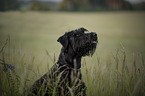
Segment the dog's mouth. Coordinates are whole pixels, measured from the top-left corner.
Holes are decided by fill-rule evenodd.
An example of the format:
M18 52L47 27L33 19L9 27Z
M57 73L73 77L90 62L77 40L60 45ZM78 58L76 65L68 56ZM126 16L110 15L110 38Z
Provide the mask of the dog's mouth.
M94 53L96 49L97 43L97 41L92 41L88 49L91 49L87 51L89 52L86 51L86 55L84 56L92 56Z
M97 43L97 41L93 41L90 43L95 44Z
M76 53L78 54L76 55L83 56L92 56L94 53L97 45L97 41L92 41L89 43L84 44L86 45L79 47L81 48L78 48Z

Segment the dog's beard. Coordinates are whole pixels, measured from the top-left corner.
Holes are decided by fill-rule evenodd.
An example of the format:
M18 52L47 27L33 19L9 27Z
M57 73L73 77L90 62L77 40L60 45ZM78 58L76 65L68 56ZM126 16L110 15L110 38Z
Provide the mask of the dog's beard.
M97 42L95 41L91 41L93 42L87 43L84 45L80 46L76 48L76 52L78 56L92 56L94 54L97 44Z

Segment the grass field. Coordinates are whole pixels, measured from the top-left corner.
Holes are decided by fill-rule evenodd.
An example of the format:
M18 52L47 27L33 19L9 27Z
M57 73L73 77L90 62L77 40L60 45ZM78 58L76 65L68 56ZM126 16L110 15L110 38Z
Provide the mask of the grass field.
M144 96L145 94L145 69L144 71L145 65L145 12L93 12L83 13L47 12L4 12L0 14L0 77L2 77L0 80L0 95L5 96L14 96L22 94L32 83L49 70L49 69L57 59L61 48L61 45L57 42L57 38L62 35L66 32L80 27L84 27L93 32L97 32L99 40L99 43L96 51L92 58L88 57L82 59L82 68L83 79L86 83L88 96ZM10 69L6 72L4 72L4 68L6 68L9 63L16 67L12 70ZM45 54L48 52L50 54Z

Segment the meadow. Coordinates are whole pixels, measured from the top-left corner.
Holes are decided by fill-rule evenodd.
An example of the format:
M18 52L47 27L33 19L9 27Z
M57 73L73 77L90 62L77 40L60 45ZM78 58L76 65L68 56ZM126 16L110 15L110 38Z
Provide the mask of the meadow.
M145 55L145 12L140 11L110 12L59 12L28 12L11 11L7 12L1 12L0 15L0 78L0 96L18 96L22 94L27 96L27 89L39 78L48 71L51 66L56 62L61 48L61 46L57 41L58 38L66 32L75 29L82 27L86 28L91 32L96 32L98 35L99 44L98 45L96 51L92 57L86 57L82 59L82 67L81 69L83 77L84 82L86 83L88 96L144 96L145 94Z

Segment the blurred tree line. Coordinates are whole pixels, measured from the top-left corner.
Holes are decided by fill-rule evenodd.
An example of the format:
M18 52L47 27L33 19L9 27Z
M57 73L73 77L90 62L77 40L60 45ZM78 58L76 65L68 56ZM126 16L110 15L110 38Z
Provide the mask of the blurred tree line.
M18 5L18 1L16 0L0 0L0 11L14 10L17 10L19 6Z
M91 11L102 10L132 10L133 8L133 6L128 2L124 0L64 0L64 1L60 3L59 8L59 10L72 11L89 11L93 10Z
M29 0L31 1L27 0L29 1L14 0L0 0L0 11L16 10L20 10L22 6L27 4L28 5L24 7L29 7L25 9L34 10L39 10L42 11L40 10L49 11L50 9L50 8L48 4L49 3L42 2L38 0Z
M39 1L35 1L33 2L32 3L30 9L33 10L48 11L50 10L49 4L48 6L46 3L44 3Z
M145 10L145 2L140 2L142 3L133 4L133 8L136 10Z
M46 2L39 0L0 0L0 11L15 10L21 10L24 6L25 8L25 9L29 10L46 11L52 10L69 11L96 11L100 10L98 11L109 10L145 10L145 2L138 3L136 4L132 4L125 0L62 0L64 1L57 3L59 2L52 2L44 1Z

